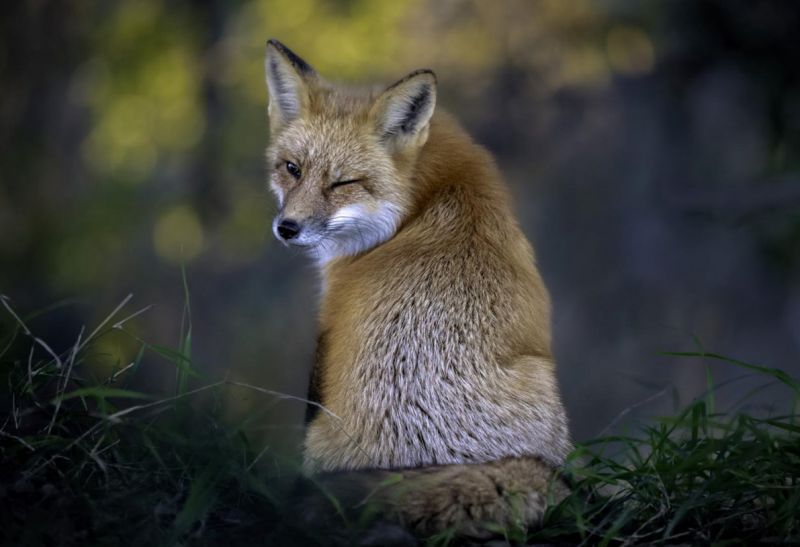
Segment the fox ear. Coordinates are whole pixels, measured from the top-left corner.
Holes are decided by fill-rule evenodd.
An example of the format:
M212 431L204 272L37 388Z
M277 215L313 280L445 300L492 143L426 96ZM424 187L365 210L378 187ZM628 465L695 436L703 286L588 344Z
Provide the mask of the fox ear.
M316 72L303 60L279 41L272 39L267 42L266 53L266 78L269 94L269 109L270 125L272 132L288 122L299 117L309 106L309 83L316 78Z
M371 113L376 121L377 129L382 140L400 148L404 148L410 145L418 147L423 145L427 139L430 120L434 110L436 98L436 76L431 70L423 69L413 72L391 86L379 96L372 108Z

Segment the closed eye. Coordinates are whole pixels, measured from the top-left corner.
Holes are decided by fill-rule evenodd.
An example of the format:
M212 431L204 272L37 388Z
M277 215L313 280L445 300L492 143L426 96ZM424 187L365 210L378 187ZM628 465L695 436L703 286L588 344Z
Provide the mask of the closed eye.
M350 184L359 183L363 181L365 179L350 179L346 180L342 180L331 183L330 188L331 189L333 189Z

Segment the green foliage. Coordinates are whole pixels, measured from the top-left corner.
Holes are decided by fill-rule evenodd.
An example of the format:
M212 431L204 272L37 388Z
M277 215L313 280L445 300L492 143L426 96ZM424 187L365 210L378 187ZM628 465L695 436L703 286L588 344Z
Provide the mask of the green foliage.
M257 466L258 451L241 427L224 423L219 409L198 403L199 396L228 388L225 382L207 383L201 387L189 387L190 379L200 378L190 355L191 323L188 314L178 350L143 343L135 361L99 382L90 378L92 343L115 330L124 330L125 319L114 323L114 313L90 335L59 356L30 332L25 320L14 315L14 325L0 335L2 373L10 388L8 398L2 401L8 412L0 434L0 498L8 509L0 514L0 544L145 544L217 543L233 527L244 537L278 517L277 502L286 485ZM157 396L125 388L143 359L152 357L175 367L177 392L170 396ZM5 309L14 314L4 297Z
M340 502L331 492L321 492L339 516L316 529L303 528L301 515L286 512L296 469L294 462L283 462L283 475L264 463L264 449L248 435L246 423L227 423L217 399L224 390L245 389L278 398L294 398L233 381L210 381L196 368L191 351L191 308L184 274L185 310L178 350L141 342L136 359L100 381L90 377L92 345L113 331L125 331L125 322L140 311L116 321L128 298L93 331L62 352L56 352L29 328L33 317L21 318L3 297L8 327L0 335L0 370L11 390L3 402L8 412L0 432L0 497L6 509L0 513L0 539L8 544L261 544L300 541L304 544L352 544L368 535L381 537L373 507L365 503L361 517L347 520ZM582 544L586 545L723 544L750 542L785 543L799 541L800 489L800 425L795 414L762 416L715 412L712 376L708 370L709 393L672 416L663 417L644 427L638 436L619 435L600 438L577 445L564 472L573 489L569 497L548 509L543 527L535 532L487 523L485 528L507 544ZM132 376L149 358L175 367L175 392L161 396L128 388ZM800 383L780 370L749 364L712 353L679 354L720 361L752 371L788 388L796 406L800 392ZM451 529L424 540L426 545L451 545L460 542ZM384 486L401 481L399 474L386 480Z
M600 438L582 444L572 453L568 469L575 483L571 496L548 512L543 529L535 535L535 539L566 540L583 544L687 544L794 543L799 540L800 490L800 430L796 413L760 418L748 415L727 415L713 411L713 388L704 400L697 400L675 415L660 418L657 423L644 427L641 437L617 436ZM798 382L780 370L758 366L710 353L673 353L679 355L715 359L762 374L790 388L796 405L800 391Z

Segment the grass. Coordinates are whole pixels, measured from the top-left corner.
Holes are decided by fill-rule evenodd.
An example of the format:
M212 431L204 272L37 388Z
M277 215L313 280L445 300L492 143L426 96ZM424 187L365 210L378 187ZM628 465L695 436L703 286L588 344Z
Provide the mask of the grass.
M565 502L549 511L544 529L536 534L536 539L592 545L626 544L631 545L669 544L709 545L800 543L800 427L796 413L760 418L744 414L731 415L714 412L713 385L705 399L695 401L674 416L664 417L645 427L638 436L611 436L583 443L570 455L574 492ZM714 354L693 353L680 355L715 359L752 370L787 387L796 406L800 384L780 370L759 367Z
M137 339L139 351L131 363L120 363L105 378L94 378L89 364L94 346L112 331L126 331L128 321L147 310L126 313L129 297L89 334L82 331L71 348L57 353L29 327L36 317L20 317L5 296L1 298L6 328L0 334L0 378L9 388L0 394L3 412L0 436L0 541L15 545L174 545L357 544L369 532L369 518L337 524L337 531L299 525L290 501L294 476L292 462L284 462L281 472L265 463L264 450L248 437L246 424L232 424L224 419L220 396L231 389L256 391L269 398L294 398L249 384L204 378L193 360L191 312L188 293L178 349L154 345ZM534 532L488 526L498 538L512 544L603 545L800 543L800 425L794 412L800 393L800 382L780 370L757 366L710 353L674 354L724 362L785 386L790 407L785 415L761 416L716 412L711 375L707 394L673 415L656 420L633 436L608 436L579 444L571 455L565 472L573 493L560 504L549 509L542 529ZM130 389L128 383L145 361L158 359L175 368L174 391L156 394ZM446 531L421 543L445 546L459 541Z

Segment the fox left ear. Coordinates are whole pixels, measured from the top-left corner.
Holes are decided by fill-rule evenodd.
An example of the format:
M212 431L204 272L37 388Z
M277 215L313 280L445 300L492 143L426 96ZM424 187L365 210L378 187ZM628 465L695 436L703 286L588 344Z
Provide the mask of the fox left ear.
M317 77L315 71L302 59L279 41L272 39L267 42L266 55L266 79L269 92L269 106L270 128L274 131L288 122L301 116L304 111L308 108L310 100L309 91L309 83Z
M379 96L372 108L371 113L375 120L381 139L400 148L411 146L420 147L426 142L428 135L429 123L434 110L436 99L436 76L431 70L423 69L411 73L390 87Z

